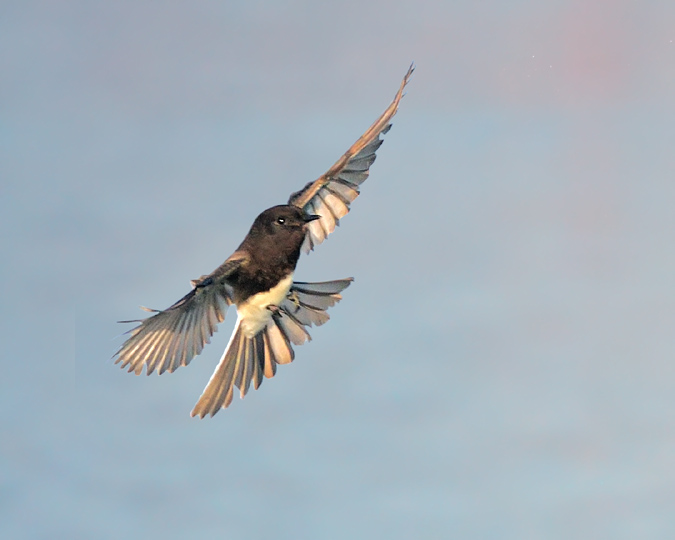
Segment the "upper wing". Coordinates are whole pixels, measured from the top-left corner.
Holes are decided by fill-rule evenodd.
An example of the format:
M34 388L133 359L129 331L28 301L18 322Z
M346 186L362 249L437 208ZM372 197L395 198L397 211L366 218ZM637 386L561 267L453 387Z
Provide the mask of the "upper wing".
M144 309L157 312L152 316L143 320L122 322L140 322L140 324L128 332L130 336L117 352L115 363L121 363L121 367L129 366L128 371L140 374L145 364L148 375L157 369L159 374L166 371L173 372L177 367L187 365L203 348L217 328L217 324L223 321L231 300L225 280L245 262L246 258L236 253L212 273L192 282L193 290L167 309L163 311Z
M414 70L414 65L411 65L403 80L393 101L385 111L373 124L328 171L316 180L307 184L303 189L292 194L287 204L303 208L306 214L319 214L322 218L309 223L307 236L303 248L307 253L333 232L340 219L349 212L350 203L359 195L359 185L369 176L369 169L376 157L376 152L382 143L380 136L386 133L391 127L390 119L396 114L405 87L409 81Z

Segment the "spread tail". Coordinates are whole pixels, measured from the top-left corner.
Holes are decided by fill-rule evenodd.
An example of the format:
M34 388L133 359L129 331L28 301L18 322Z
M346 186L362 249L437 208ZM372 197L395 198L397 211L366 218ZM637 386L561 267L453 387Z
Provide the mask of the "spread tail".
M270 378L275 375L277 364L286 364L292 362L295 356L292 345L300 345L311 339L306 327L323 324L330 319L326 311L342 298L339 293L351 284L352 278L327 282L315 283L295 282L280 306L269 306L271 315L266 327L253 337L247 337L241 329L241 319L238 319L231 338L219 363L191 414L202 418L208 414L213 416L221 409L229 406L233 398L234 386L239 389L241 399L245 396L252 384L256 390L262 382L264 376Z

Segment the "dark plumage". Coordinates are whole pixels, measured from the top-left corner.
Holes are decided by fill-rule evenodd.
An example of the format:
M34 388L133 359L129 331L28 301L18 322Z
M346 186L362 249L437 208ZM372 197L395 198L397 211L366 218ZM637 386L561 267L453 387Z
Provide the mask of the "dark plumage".
M233 289L233 301L238 304L254 294L269 290L295 269L306 234L306 225L321 216L307 216L299 208L286 205L279 205L266 210L256 218L247 236L235 253L247 253L248 263L237 268L227 279Z

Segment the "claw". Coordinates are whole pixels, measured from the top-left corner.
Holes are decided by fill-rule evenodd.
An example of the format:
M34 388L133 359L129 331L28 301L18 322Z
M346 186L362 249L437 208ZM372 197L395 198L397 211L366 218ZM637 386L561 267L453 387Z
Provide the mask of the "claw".
M295 308L295 312L299 311L300 307L300 301L296 291L290 291L287 295L287 299L291 301L294 304Z

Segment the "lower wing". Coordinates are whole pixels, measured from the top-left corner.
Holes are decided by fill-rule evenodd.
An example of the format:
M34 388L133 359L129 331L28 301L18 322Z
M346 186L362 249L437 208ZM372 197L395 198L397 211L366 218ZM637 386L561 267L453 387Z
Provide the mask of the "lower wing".
M236 253L212 273L197 280L192 281L193 289L180 300L165 310L142 309L156 313L151 317L141 320L120 322L139 322L139 325L127 332L130 336L115 354L115 363L120 363L122 368L128 367L129 372L141 373L145 364L148 375L156 370L160 375L166 371L172 372L180 366L185 366L203 350L204 345L210 342L210 338L217 329L217 325L223 321L228 307L232 302L225 280L246 260Z

